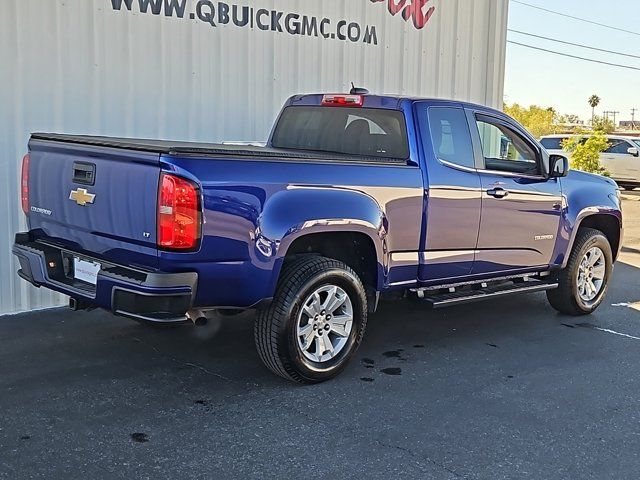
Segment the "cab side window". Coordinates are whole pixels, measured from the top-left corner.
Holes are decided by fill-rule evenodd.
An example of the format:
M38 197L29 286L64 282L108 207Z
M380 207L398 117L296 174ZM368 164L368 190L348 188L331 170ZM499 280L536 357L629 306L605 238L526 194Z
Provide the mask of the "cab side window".
M609 142L611 146L604 153L617 154L628 154L628 149L632 147L626 140L618 139L610 139Z
M432 107L428 109L429 125L433 147L437 157L441 160L457 165L469 168L475 168L475 162L471 137L468 124L464 110L460 108L438 107Z
M548 150L562 150L562 143L569 137L550 137L541 139L541 144Z
M518 133L499 122L480 116L476 121L481 142L486 169L495 171L519 174L534 175L540 175L541 171L536 152L526 139Z

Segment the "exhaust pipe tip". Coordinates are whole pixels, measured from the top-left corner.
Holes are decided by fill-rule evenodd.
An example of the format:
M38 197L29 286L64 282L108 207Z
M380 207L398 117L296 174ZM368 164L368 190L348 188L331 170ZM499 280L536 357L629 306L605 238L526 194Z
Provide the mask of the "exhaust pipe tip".
M203 311L199 310L192 310L187 312L187 316L192 322L195 326L200 327L208 325L208 319Z
M200 317L192 319L192 320L195 326L199 327L206 326L208 323L208 319L205 317Z

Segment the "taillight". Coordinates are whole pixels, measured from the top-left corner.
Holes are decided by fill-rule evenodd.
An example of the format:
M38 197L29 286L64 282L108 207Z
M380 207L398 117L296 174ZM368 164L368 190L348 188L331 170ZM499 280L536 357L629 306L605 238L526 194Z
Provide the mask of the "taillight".
M29 173L30 155L26 154L23 158L22 162L21 185L21 203L23 212L28 215L30 210L29 199Z
M364 102L364 97L361 95L340 95L330 94L323 96L322 105L327 106L353 106L362 107Z
M157 244L161 248L180 250L191 250L197 247L201 234L201 217L199 191L197 186L191 181L169 174L162 173L160 179L157 216L158 220Z

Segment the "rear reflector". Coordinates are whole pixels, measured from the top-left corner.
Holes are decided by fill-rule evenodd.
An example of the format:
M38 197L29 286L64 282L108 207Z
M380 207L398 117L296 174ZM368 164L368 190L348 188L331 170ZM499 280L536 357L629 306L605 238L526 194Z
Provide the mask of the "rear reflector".
M23 158L22 162L21 185L21 203L23 212L28 215L30 210L29 199L29 173L30 155L26 154Z
M327 106L341 106L362 107L364 102L364 97L361 95L338 95L330 94L323 96L322 105Z
M170 174L162 173L160 179L158 201L157 222L158 226L157 243L160 248L180 250L192 250L197 247L201 234L201 217L199 189L193 182Z

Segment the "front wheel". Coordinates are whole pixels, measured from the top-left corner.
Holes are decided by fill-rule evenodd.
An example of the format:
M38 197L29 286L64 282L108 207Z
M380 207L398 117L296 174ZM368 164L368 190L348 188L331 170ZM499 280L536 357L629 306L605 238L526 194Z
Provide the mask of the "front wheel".
M596 310L603 300L607 289L613 266L613 257L610 244L602 232L594 229L584 228L578 232L567 266L558 275L559 287L554 290L547 291L547 297L551 305L557 310L562 313L575 316L589 314Z
M358 348L364 334L367 318L367 300L365 290L359 278L351 268L339 261L309 254L288 262L284 265L273 302L267 307L258 312L254 329L256 347L263 362L271 371L285 378L302 383L316 383L328 380L338 375L345 367Z

